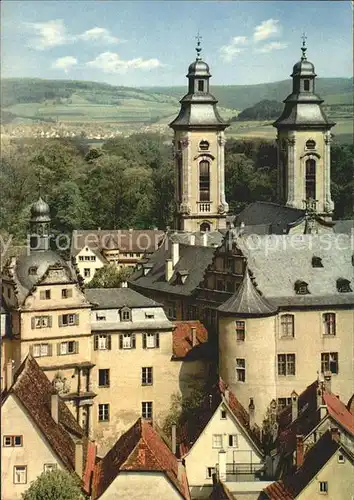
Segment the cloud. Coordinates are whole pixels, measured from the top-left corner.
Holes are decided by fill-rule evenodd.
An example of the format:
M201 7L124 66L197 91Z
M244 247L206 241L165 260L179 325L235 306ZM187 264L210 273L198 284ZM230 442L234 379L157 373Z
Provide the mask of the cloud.
M280 32L279 21L273 19L269 19L264 21L259 25L254 28L254 31L253 38L256 42L265 40L277 34Z
M257 51L255 52L266 53L270 52L274 50L278 50L286 48L288 45L287 43L277 42L271 42L261 47L254 50Z
M58 58L56 61L55 60L52 64L52 68L57 69L63 69L65 73L69 73L68 72L72 67L78 63L78 61L75 57L71 56L66 56Z
M43 50L57 46L62 45L69 43L73 41L73 37L67 33L66 28L62 19L57 19L46 22L40 23L26 23L27 27L36 35L32 40L31 38L29 45L33 48L39 50Z
M99 27L95 27L93 28L88 30L77 37L81 39L81 40L88 41L94 41L106 43L111 44L120 43L123 41L118 38L112 35L111 35L110 31L104 28Z
M148 70L163 66L162 65L161 62L155 58L144 60L141 58L137 58L129 60L122 60L117 53L109 52L102 53L93 60L86 63L87 66L99 69L106 73L126 73L130 69L139 69Z
M35 36L29 41L29 46L37 50L43 50L62 45L73 43L77 41L94 42L104 44L113 44L120 43L124 41L112 35L108 29L100 27L94 27L80 34L72 34L68 33L67 29L62 19L58 19L40 23L24 23L27 27Z
M247 45L248 41L247 37L243 36L236 36L238 37L233 37L230 44L228 45L222 46L220 49L221 55L224 60L225 61L229 62L239 53L245 50L246 49L242 46Z

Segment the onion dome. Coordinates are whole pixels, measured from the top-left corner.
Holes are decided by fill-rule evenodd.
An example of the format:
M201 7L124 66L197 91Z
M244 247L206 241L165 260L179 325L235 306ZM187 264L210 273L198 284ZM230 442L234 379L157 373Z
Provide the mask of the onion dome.
M49 222L50 220L50 209L48 204L40 197L39 198L32 206L31 209L31 220L34 221L38 221Z
M189 65L187 77L211 77L210 72L209 65L205 62L198 59Z

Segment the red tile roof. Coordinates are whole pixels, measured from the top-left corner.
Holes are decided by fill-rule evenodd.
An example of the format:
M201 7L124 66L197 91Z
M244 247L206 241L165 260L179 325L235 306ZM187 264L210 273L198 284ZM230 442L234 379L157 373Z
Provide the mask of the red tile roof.
M75 441L82 440L84 447L84 457L86 457L88 441L73 415L64 402L59 397L59 422L56 424L51 415L51 396L56 392L49 380L32 356L28 355L15 374L14 378L14 382L10 389L2 394L2 405L5 404L7 397L12 394L19 400L32 420L40 430L54 452L62 461L67 470L71 471L75 471Z
M354 418L345 405L338 397L331 393L324 391L323 397L324 401L327 406L328 412L330 416L350 433L354 436Z
M178 439L180 456L184 456L192 447L199 437L219 406L225 396L225 392L228 387L220 377L219 380L205 396L199 408L191 419L190 418L178 428ZM238 400L236 396L229 390L228 401L227 405L234 416L246 432L258 449L262 454L262 448L260 430L257 425L250 427L249 418L249 414Z
M354 393L349 400L347 404L347 408L352 415L354 415Z
M192 328L196 328L196 338L197 342L195 348L207 342L208 340L208 332L204 325L198 320L194 321L180 321L174 322L175 328L173 335L173 357L178 359L185 358L192 351L193 347L192 332Z
M190 500L189 489L187 479L184 468L179 476L178 470L179 466L177 459L158 434L149 423L139 418L136 423L124 434L120 437L116 443L106 455L96 466L93 484L92 498L95 499L100 497L121 471L159 471L164 473L181 494L182 498Z
M90 495L91 489L91 485L95 468L96 458L96 452L97 450L96 445L93 441L88 443L87 451L86 464L85 469L83 475L83 488L86 493Z

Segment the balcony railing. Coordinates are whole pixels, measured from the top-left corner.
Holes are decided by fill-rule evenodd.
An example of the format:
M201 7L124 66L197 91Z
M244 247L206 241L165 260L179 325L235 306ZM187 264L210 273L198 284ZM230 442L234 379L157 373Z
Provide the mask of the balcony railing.
M202 213L207 213L211 211L211 202L198 202L199 208L199 212Z
M253 464L231 463L226 463L226 482L246 482L261 481L265 475L264 464ZM217 471L220 478L220 472L217 464Z

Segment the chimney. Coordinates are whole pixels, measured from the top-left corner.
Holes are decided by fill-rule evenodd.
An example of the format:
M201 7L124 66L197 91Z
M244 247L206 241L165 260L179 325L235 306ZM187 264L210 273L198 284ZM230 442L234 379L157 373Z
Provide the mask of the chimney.
M165 279L168 283L172 277L173 273L173 266L172 259L166 259L165 266Z
M172 265L174 269L176 265L179 260L179 243L177 242L172 242L171 254L172 260Z
M319 381L318 383L317 392L317 409L319 409L323 404L323 383Z
M330 429L332 440L339 442L340 440L340 433L338 428L336 427L334 427Z
M191 234L190 237L190 245L194 246L195 244L195 234Z
M176 454L177 447L176 440L176 424L172 424L171 433L171 440L172 452L175 456Z
M192 341L192 345L193 347L197 345L197 340L196 327L191 327Z
M296 438L296 467L298 468L302 466L304 457L304 450L303 435L297 435Z
M203 232L201 236L201 245L205 247L206 246L207 246L208 235L207 232Z
M51 415L53 419L57 424L59 420L59 398L58 394L52 394L51 397Z
M75 471L80 478L82 478L83 472L83 445L81 441L77 441L75 444Z
M224 397L227 403L229 403L229 395L230 393L228 388L226 388L224 392Z
M326 371L324 374L324 390L329 393L331 393L331 380L332 374L330 371Z
M9 390L13 383L13 366L14 362L13 360L9 360L6 365L6 389Z
M296 392L294 390L291 394L291 406L292 422L298 418L298 396Z
M255 411L254 398L250 398L249 407L248 405L249 415L249 422L250 428L253 428L255 424Z
M327 414L327 406L325 404L321 404L319 408L320 414L320 420L322 420Z
M221 449L218 454L218 464L219 480L225 482L226 480L226 459L227 455L225 451L222 449Z

